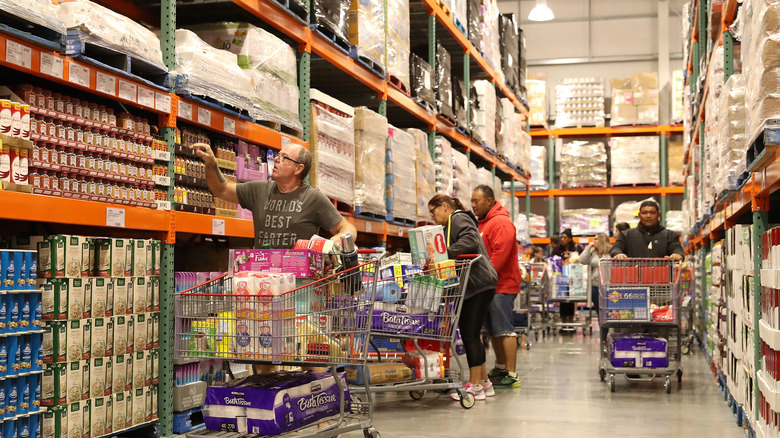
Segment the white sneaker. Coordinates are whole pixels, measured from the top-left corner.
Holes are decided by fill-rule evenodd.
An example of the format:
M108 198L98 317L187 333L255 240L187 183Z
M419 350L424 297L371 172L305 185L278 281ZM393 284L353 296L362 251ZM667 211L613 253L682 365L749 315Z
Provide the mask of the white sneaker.
M486 397L491 397L495 396L495 391L492 382L488 380L481 385L483 389L484 393Z
M475 400L486 400L486 394L484 390L482 385L474 385L468 381L463 387L464 391L471 393L475 398ZM450 396L453 400L458 401L460 400L459 392L455 391L450 394Z

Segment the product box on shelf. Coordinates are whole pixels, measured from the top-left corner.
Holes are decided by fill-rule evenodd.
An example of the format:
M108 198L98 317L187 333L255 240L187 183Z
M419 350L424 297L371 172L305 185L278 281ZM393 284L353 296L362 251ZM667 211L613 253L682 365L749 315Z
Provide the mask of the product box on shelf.
M67 361L84 360L88 360L91 355L91 320L71 320L67 322L67 336L68 340Z
M95 239L96 255L96 275L100 277L124 277L125 275L127 252L125 239Z
M310 250L295 250L275 249L253 250L241 250L237 249L229 251L229 260L232 267L232 274L244 271L256 271L274 273L290 273L299 278L315 278L323 274L323 256L321 252Z
M63 279L55 279L41 285L42 291L42 320L46 321L63 320L68 319L68 287L69 283ZM4 326L4 322L0 322L0 326ZM3 310L0 310L1 315Z
M48 364L61 363L66 361L67 357L67 335L68 331L67 326L67 322L63 321L49 321L44 325L43 344L43 363Z
M65 240L62 238L51 238L37 243L38 257L38 263L39 269L38 277L43 278L50 278L63 277L65 274Z

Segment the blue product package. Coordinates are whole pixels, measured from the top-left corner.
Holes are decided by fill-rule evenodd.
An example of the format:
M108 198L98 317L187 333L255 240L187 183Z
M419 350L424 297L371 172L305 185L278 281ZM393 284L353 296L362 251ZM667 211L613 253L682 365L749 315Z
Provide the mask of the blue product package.
M30 329L35 330L40 330L42 325L42 297L41 293L35 292L29 293L30 297L30 306L31 310L29 316L29 325Z
M18 331L19 319L20 314L19 301L19 293L9 292L11 293L6 293L7 312L6 323L6 333L14 333Z
M382 281L377 283L376 292L376 296L375 301L379 301L387 303L395 303L401 298L402 288L397 282L393 281Z
M27 372L31 371L33 351L32 342L32 335L30 334L19 337L20 343L20 355L21 359L20 364L20 372Z
M17 415L19 395L18 394L17 378L7 378L4 383L5 384L6 400L6 404L5 417L6 419L15 417Z
M29 377L30 392L31 396L30 399L29 412L31 413L40 411L41 387L41 374L31 374Z
M13 289L15 273L15 264L14 255L15 251L9 250L0 250L0 290L11 290Z
M16 425L17 430L18 438L35 438L30 435L30 417L24 417L17 420L17 427Z
M37 251L25 251L25 257L28 274L27 275L27 290L37 290Z
M41 438L42 434L41 429L41 424L42 414L40 415L31 415L29 418L30 438Z
M16 421L12 419L8 419L6 416L6 420L2 423L3 438L18 438L16 431Z
M22 251L14 251L14 260L16 269L14 275L14 282L13 289L18 290L27 290L27 282L28 268L26 262L25 253Z
M620 288L611 288L606 291L606 319L616 321L649 321L649 316L648 308L649 306L649 287L622 287Z
M5 416L7 400L6 392L5 381L0 381L0 422Z
M28 414L31 400L31 392L29 382L29 376L19 376L17 380L18 404L17 415L24 415Z
M3 336L0 339L0 377L5 377L8 373L8 356L7 337Z
M0 334L4 334L8 332L7 321L8 311L8 300L6 291L5 292L0 293Z
M25 332L30 330L30 325L32 309L31 304L31 298L32 294L28 292L18 294L18 299L20 310L19 319L18 323L19 331L25 331Z
M43 333L33 333L31 337L32 354L30 371L43 371L43 358L44 354L43 345Z
M8 362L6 376L14 376L18 374L20 367L19 362L20 362L19 337L15 336L6 336L6 345L8 353Z

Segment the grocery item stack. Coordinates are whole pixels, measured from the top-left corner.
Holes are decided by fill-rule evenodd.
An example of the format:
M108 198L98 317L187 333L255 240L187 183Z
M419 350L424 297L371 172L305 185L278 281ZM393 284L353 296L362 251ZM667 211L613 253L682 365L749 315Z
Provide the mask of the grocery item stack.
M385 57L386 43L385 20L385 2L367 2L353 0L351 4L349 16L349 39L353 52L353 57L360 58L373 64L376 70L386 72L386 61Z
M453 150L450 142L445 137L437 136L435 142L434 160L436 180L435 183L436 194L444 194L451 196L453 192Z
M655 136L637 136L635 137L615 137L609 142L611 154L611 186L646 184L660 184L660 169L659 138Z
M401 86L403 90L410 90L410 31L409 0L387 0L387 40L386 49L387 69L388 79Z
M388 219L404 219L416 222L417 211L416 200L416 170L414 164L409 162L416 154L416 146L414 137L410 134L391 125L388 130L388 135L386 161L386 182L387 186L386 203Z
M671 185L684 185L683 166L684 157L683 142L669 142L667 148L668 183Z
M612 94L611 126L643 124L658 124L658 87L657 72L650 73L635 73L629 78L611 79Z
M312 155L312 167L310 175L310 181L311 185L318 188L327 196L350 206L354 205L355 197L355 149L354 108L336 100L316 90L311 90L311 132L310 151Z
M556 127L604 126L604 115L605 93L603 79L588 77L581 78L566 78L556 85Z
M474 127L473 135L479 140L482 141L485 147L495 152L496 150L496 112L497 104L495 87L490 81L484 80L478 80L473 82L474 89L476 90L476 101Z
M605 144L601 142L594 142L576 140L563 143L559 171L561 188L588 187L607 187L607 154Z
M430 214L427 205L428 201L436 194L436 171L434 163L429 150L428 141L428 134L418 129L409 129L406 131L414 137L415 144L416 194L416 200L417 220L424 221L430 220Z
M386 118L364 107L357 107L355 111L354 123L355 153L355 198L356 212L373 214L382 217L386 217L386 190L385 179L380 176L385 175L386 144L388 137L388 123Z
M714 188L716 195L720 195L725 190L734 191L738 185L737 179L743 173L744 169L740 169L740 163L744 168L745 155L744 151L746 141L745 134L746 114L744 77L740 74L736 74L729 77L725 84L720 96L719 108L720 112L718 118L721 122L717 126L718 148L717 159L717 166L715 171Z

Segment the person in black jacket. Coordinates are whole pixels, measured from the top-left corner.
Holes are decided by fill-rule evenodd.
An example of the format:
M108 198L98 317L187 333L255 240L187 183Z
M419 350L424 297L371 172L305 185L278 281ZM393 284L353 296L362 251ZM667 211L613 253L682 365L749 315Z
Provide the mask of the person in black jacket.
M648 200L641 203L639 212L640 222L636 228L629 229L620 233L610 253L612 257L619 259L624 258L670 258L675 261L681 261L684 257L679 233L667 229L660 224L660 208L655 200Z
M478 230L478 221L475 215L464 207L460 201L439 193L428 202L429 211L436 224L443 226L449 257L454 260L458 255L471 254L480 254L480 258L472 264L464 296L459 323L460 331L470 370L470 381L464 386L465 390L473 394L476 400L485 400L486 396L496 395L487 375L485 350L481 342L480 333L490 305L495 294L498 278ZM459 400L459 396L455 393L451 395L453 399Z

